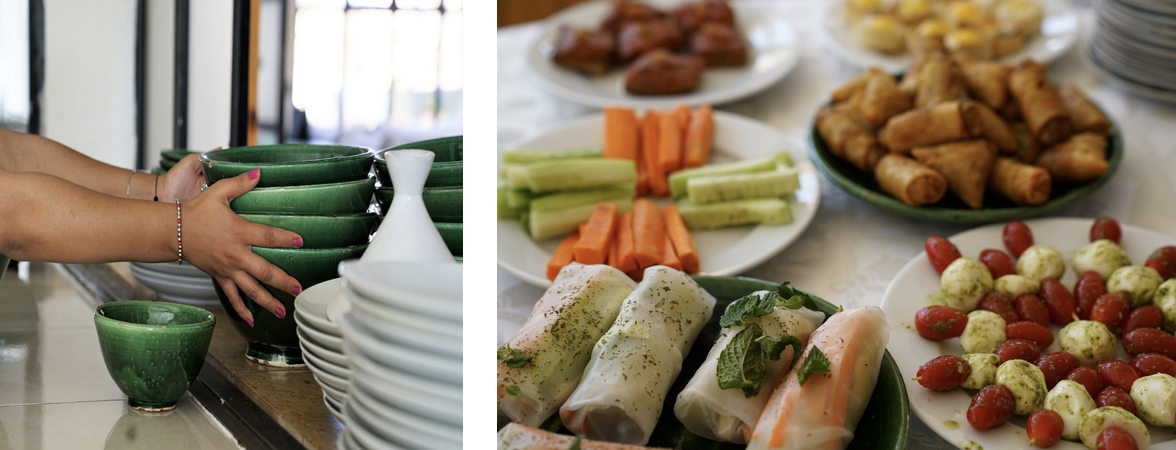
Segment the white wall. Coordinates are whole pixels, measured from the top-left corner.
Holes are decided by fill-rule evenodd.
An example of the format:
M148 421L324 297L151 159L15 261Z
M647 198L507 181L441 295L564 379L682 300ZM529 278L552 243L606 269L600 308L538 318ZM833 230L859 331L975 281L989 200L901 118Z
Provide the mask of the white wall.
M189 83L188 128L188 148L208 150L220 146L227 147L230 135L231 109L232 33L233 0L195 0L190 3Z
M147 16L146 63L146 114L145 118L146 144L146 168L158 166L160 150L173 148L174 114L175 0L153 0L146 3Z

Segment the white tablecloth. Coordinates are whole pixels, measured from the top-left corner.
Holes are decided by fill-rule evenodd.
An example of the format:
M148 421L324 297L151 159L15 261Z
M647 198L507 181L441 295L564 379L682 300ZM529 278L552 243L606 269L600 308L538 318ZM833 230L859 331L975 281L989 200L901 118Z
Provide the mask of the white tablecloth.
M822 178L822 203L812 225L796 243L763 264L748 271L743 275L774 281L788 281L829 301L847 306L878 305L890 280L905 263L922 251L924 239L933 234L949 236L972 227L927 223L900 217L854 198ZM1050 66L1050 78L1077 84L1118 123L1124 136L1125 154L1118 172L1103 188L1088 198L1054 215L1061 217L1095 217L1109 214L1122 222L1176 235L1176 107L1129 95L1101 81L1083 65L1076 47ZM718 108L745 115L779 128L800 146L817 110L832 90L859 72L856 68L823 49L817 36L824 1L794 0L777 3L789 11L805 51L797 68L778 84L745 100ZM522 141L570 119L599 110L564 101L539 89L525 62L524 52L541 31L540 24L534 23L499 29L497 45L498 113L498 148L510 149ZM499 343L505 342L517 329L543 292L500 270L498 274ZM950 448L949 444L913 416L910 449ZM1090 32L1093 12L1084 6L1084 32Z

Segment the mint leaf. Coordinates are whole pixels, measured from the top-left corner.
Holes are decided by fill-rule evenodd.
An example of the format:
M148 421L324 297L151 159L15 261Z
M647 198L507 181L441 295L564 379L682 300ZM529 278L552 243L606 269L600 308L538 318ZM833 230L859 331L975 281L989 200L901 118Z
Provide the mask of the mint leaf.
M516 369L524 367L529 362L532 360L533 356L526 355L522 350L510 348L509 343L498 349L497 354L497 359L505 364L510 368Z
M798 371L798 380L801 387L813 373L820 372L828 372L830 369L830 363L828 359L818 347L813 346Z
M745 296L733 302L726 310L719 320L722 327L729 327L739 325L743 325L745 320L756 317L760 317L771 313L780 297L777 293L769 292L770 293L757 295L753 294Z
M788 300L780 301L777 306L783 307L789 309L799 309L803 307L806 299L806 297L800 294L791 296Z
M584 436L585 435L579 434L574 437L574 438L567 450L580 450L580 443Z
M741 388L746 398L753 397L758 394L765 382L767 373L766 364L760 344L757 340L763 336L762 330L757 323L750 323L734 337L720 355L717 368L717 375L718 383L721 389Z
M794 352L790 366L793 366L797 362L802 351L803 342L798 338L794 336L786 334L779 338L764 336L758 340L764 355L774 361L779 360L784 350L791 344Z
M510 395L518 397L521 397L521 388L517 385L510 385L505 388L505 392Z

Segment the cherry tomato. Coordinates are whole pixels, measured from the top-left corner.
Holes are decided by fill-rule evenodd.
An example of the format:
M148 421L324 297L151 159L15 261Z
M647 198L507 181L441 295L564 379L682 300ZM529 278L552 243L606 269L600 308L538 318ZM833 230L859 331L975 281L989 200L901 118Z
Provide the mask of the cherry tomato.
M1150 255L1145 265L1152 268L1158 272L1163 280L1176 276L1176 247L1170 246L1166 246L1156 250Z
M1046 278L1040 281L1040 290L1041 298L1044 300L1052 321L1060 325L1066 325L1075 320L1075 302L1073 296L1065 286L1055 279Z
M1044 349L1050 346L1053 342L1054 338L1050 329L1035 322L1027 321L1020 321L1006 324L1006 335L1007 339L1022 339L1034 342L1039 348Z
M985 295L977 305L977 309L988 311L998 314L1005 320L1006 324L1019 321L1017 314L1012 302L1002 293L995 291L990 291Z
M1100 450L1139 450L1136 441L1132 435L1120 427L1108 427L1099 434L1096 439L1096 447Z
M945 238L940 236L930 236L925 243L925 250L934 269L940 274L954 261L961 257L959 250L949 241Z
M1103 389L1104 385L1101 377L1098 371L1090 367L1081 366L1074 369L1066 376L1066 380L1074 381L1083 385L1092 397L1096 395Z
M1064 423L1061 417L1057 412L1047 409L1042 409L1033 413L1029 418L1026 425L1026 433L1030 440L1030 445L1034 445L1042 448L1051 446L1058 442L1063 433Z
M1005 275L1015 274L1014 262L1007 254L999 250L991 249L984 249L980 255L979 260L988 267L992 277L995 279Z
M1122 333L1125 334L1140 328L1161 328L1164 322L1164 318L1162 310L1158 307L1149 305L1140 307L1132 310L1123 323L1122 328Z
M1019 258L1026 249L1033 245L1033 238L1030 229L1022 221L1011 221L1003 228L1002 235L1002 239L1006 247L1013 256Z
M919 384L931 390L944 391L954 389L967 379L970 372L970 365L960 357L952 355L944 355L932 359L920 367L917 373L917 377Z
M1102 323L1113 330L1117 330L1126 319L1130 312L1128 300L1123 294L1116 292L1104 294L1097 299L1090 315L1090 320Z
M1127 353L1133 356L1143 353L1159 353L1169 357L1176 357L1176 337L1159 329L1151 328L1139 328L1124 335L1123 340L1123 346Z
M1120 407L1135 415L1136 407L1135 403L1128 392L1116 386L1107 386L1094 398L1097 407L1115 406Z
M1031 293L1022 293L1015 298L1014 305L1018 316L1022 320L1036 322L1043 326L1048 327L1050 323L1050 313L1043 300Z
M1065 379L1066 375L1078 367L1078 361L1075 356L1065 351L1059 351L1044 355L1037 360L1035 364L1043 373L1047 384L1047 388L1051 389L1061 380Z
M1115 219L1108 216L1102 216L1095 220L1090 231L1090 241L1093 242L1100 239L1107 239L1119 244L1121 240L1122 233L1119 224Z
M974 429L983 430L1004 424L1011 416L1015 405L1015 400L1010 390L1003 386L994 384L984 387L973 397L966 414L968 422Z
M1024 339L1009 339L1002 343L995 352L999 358L998 366L1010 360L1019 359L1032 363L1040 357L1041 353L1040 347L1032 341Z
M1086 271L1081 274L1075 284L1073 293L1076 300L1076 312L1081 319L1086 320L1090 320L1090 314L1098 297L1106 293L1105 284L1104 280L1097 272L1091 271Z
M1152 375L1156 373L1162 373L1176 377L1176 360L1164 355L1156 353L1145 353L1134 356L1130 363L1140 377Z
M922 308L916 314L915 323L918 333L925 338L938 341L958 337L963 333L968 321L968 316L958 309L945 306L934 305Z
M1139 376L1131 365L1123 361L1113 359L1102 362L1098 364L1098 370L1105 386L1110 386L1117 387L1125 391L1129 392L1132 386Z

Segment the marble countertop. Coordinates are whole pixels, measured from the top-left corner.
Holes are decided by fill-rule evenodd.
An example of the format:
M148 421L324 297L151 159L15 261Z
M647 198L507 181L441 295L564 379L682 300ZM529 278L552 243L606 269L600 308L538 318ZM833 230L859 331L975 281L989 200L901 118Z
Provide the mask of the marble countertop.
M878 305L890 280L906 262L922 251L924 239L933 234L948 236L973 227L927 223L894 215L846 194L822 177L822 203L814 221L799 240L778 255L742 275L774 281L788 281L827 300L849 306ZM1079 203L1051 215L1055 217L1095 217L1109 214L1122 222L1176 235L1176 131L1176 106L1132 96L1101 81L1083 65L1076 47L1050 66L1050 78L1076 84L1118 122L1124 136L1125 154L1118 172L1103 188ZM723 110L746 115L779 128L800 146L816 112L830 92L860 71L822 48L817 37L822 0L793 0L777 4L787 10L803 44L803 55L796 69L778 84L746 100L717 107ZM599 110L565 101L538 89L524 59L525 49L541 30L540 24L533 23L500 29L497 37L498 123L498 148L507 150L549 128ZM511 336L543 291L498 270L499 343ZM910 449L952 447L917 419L913 417ZM1087 7L1080 7L1084 20L1083 32L1089 32L1093 12Z

